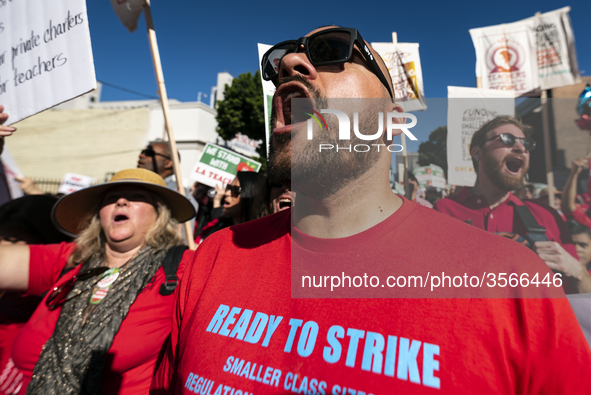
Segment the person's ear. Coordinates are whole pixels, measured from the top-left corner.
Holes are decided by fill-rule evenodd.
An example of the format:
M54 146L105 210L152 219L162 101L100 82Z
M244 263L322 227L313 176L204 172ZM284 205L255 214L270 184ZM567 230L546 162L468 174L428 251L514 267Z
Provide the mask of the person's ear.
M387 108L388 110L386 114L399 113L404 113L404 109L396 103L389 102ZM388 139L388 135L387 130L388 120L387 118L384 127L385 127L384 132L382 136L383 143L388 146L393 143ZM392 124L399 124L403 125L406 124L406 117L402 116L399 117L395 115L392 118ZM402 129L392 129L392 138L403 133ZM391 115L387 115L388 118Z
M168 170L173 168L173 161L169 159L165 159L167 160L164 163L164 168Z
M471 147L470 151L472 158L473 158L477 161L481 160L480 159L481 150L480 147L476 146L475 147Z

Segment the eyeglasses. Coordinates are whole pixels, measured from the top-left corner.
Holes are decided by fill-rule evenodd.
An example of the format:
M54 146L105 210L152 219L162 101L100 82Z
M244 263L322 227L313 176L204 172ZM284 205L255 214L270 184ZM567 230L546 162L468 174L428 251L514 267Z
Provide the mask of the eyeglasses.
M167 159L171 159L170 157L156 152L150 147L147 148L141 151L141 155L142 154L146 156L152 156L150 157L157 156L155 155L161 156Z
M502 133L484 141L482 144L500 137L502 141L506 146L511 147L515 145L517 141L521 142L526 150L530 152L534 150L536 146L536 142L532 139L528 137L517 137L511 134L506 133Z
M235 198L239 196L241 192L241 187L239 186L227 185L225 190L231 192L231 196Z
M354 45L357 44L361 54L373 72L387 89L393 101L394 96L387 79L384 75L369 48L359 33L357 29L351 28L332 28L313 34L308 37L302 37L297 40L291 40L282 42L269 49L262 58L262 62L263 78L268 81L272 81L277 87L278 83L278 77L282 59L285 55L298 52L303 45L305 53L313 66L319 66L344 63L349 61L353 55Z
M52 311L66 302L79 296L82 292L70 298L66 299L66 298L78 280L83 281L103 273L109 269L108 267L95 267L97 268L90 269L82 273L77 274L60 287L55 287L52 292L47 299L46 302L47 307Z

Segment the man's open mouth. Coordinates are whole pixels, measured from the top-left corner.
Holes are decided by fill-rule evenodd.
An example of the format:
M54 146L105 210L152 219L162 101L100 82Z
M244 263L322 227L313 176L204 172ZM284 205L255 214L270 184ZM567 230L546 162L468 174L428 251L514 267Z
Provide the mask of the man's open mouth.
M507 170L511 173L515 174L519 173L524 164L524 161L520 158L513 158L506 160L506 162L505 162Z
M275 100L277 119L277 127L286 126L306 121L311 116L306 114L311 112L313 104L306 89L299 84L295 83L289 83L281 86L278 90ZM293 105L292 99L307 99L305 100L297 100L297 106Z
M278 203L278 207L279 211L282 211L288 209L292 207L292 199L287 197L283 197L279 199Z

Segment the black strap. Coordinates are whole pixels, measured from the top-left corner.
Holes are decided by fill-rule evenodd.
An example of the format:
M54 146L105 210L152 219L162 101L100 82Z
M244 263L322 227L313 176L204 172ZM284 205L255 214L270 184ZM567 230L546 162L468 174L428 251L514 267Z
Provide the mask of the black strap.
M515 206L515 209L522 222L527 230L530 241L534 242L541 241L548 241L546 234L546 229L539 224L527 206L523 205L524 206Z
M197 229L195 233L195 236L200 235L201 232L204 226L209 222L210 222L210 216L212 208L207 205L204 205L202 209L202 213L197 222Z
M176 274L183 255L188 247L184 245L180 246L176 246L169 249L162 263L166 278L164 282L161 286L159 293L165 296L169 295L173 293L176 287L178 282L178 278Z
M67 264L66 265L58 277L59 278L55 281L57 282L60 279L66 274L70 271L74 269L73 268L69 268ZM45 297L45 296L49 291L49 290L39 295L41 298Z

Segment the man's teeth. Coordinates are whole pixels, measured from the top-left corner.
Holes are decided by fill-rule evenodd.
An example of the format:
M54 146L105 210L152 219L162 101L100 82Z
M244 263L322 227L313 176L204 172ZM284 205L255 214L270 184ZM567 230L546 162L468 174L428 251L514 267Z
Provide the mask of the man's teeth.
M286 100L292 99L292 98L301 96L301 93L299 92L294 92L289 94L288 94L285 99Z

